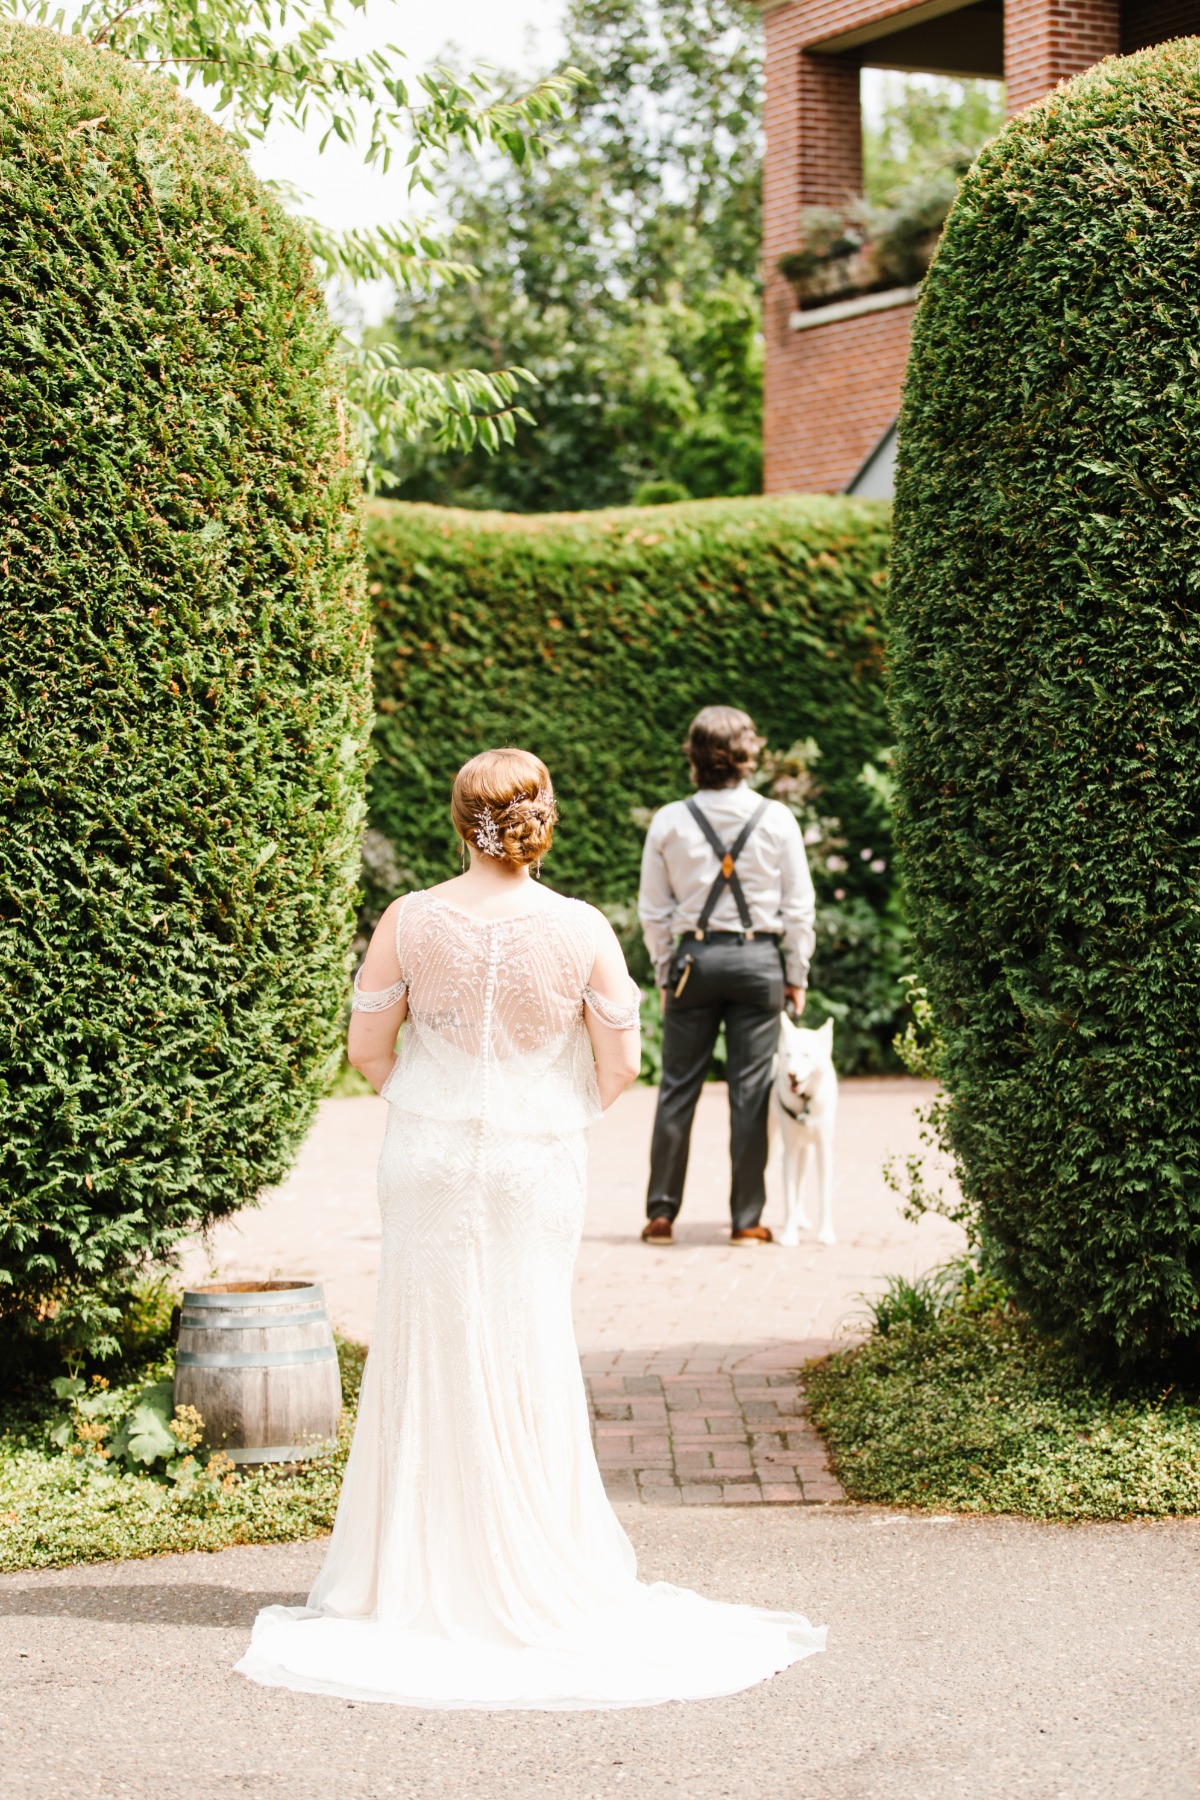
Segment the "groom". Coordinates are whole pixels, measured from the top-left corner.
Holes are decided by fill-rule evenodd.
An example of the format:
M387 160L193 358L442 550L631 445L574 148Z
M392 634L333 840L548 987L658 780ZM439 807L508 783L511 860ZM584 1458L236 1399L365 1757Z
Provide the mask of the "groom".
M768 1102L781 1012L786 999L801 1012L814 940L814 893L798 822L783 803L764 799L747 785L762 743L748 714L727 706L703 708L692 723L684 748L697 792L691 800L670 802L653 817L644 850L637 910L664 1003L663 1068L652 1142L645 1241L669 1244L681 1202L693 1116L722 1022L725 1026L731 1129L731 1241L736 1244L771 1243L773 1234L759 1222L764 1205Z

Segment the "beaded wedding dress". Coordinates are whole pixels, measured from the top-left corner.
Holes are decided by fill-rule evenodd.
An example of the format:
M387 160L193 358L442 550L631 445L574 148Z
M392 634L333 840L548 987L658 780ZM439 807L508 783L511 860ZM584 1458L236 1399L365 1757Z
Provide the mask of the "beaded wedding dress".
M536 911L486 922L426 893L410 895L399 912L397 943L402 982L386 995L358 995L357 1006L382 1011L407 991L409 1011L397 1064L383 1091L391 1106L379 1173L382 1245L376 1326L332 1541L307 1607L266 1607L238 1670L262 1684L427 1707L566 1709L636 1706L736 1692L823 1648L825 1632L798 1616L712 1602L672 1585L638 1583L633 1550L605 1496L593 1451L569 1301L585 1201L585 1128L600 1110L584 1007L615 1028L637 1028L636 989L620 1008L590 990L596 914L587 905L541 892Z

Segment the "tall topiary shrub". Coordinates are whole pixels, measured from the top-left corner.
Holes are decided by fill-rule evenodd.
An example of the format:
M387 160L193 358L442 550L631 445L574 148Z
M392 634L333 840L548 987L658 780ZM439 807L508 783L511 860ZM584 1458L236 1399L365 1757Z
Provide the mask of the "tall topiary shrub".
M898 735L901 840L922 972L941 1025L950 1135L966 1192L1010 1282L1050 1328L1128 1360L1156 1359L1200 1345L1200 610L1200 379L1200 44L1190 39L1097 67L1009 125L967 177L920 304L901 424L890 652Z
M167 1250L184 1233L239 1206L285 1169L335 1057L351 921L369 693L355 470L348 458L335 341L301 238L220 131L170 86L83 42L6 23L0 29L0 535L0 961L6 986L0 1076L0 1314L83 1312L106 1279Z
M370 817L412 880L425 885L455 871L458 851L446 810L450 783L461 761L489 743L526 743L546 757L560 792L561 822L547 876L557 887L607 906L635 957L640 946L633 909L645 828L652 810L687 789L681 741L697 708L720 698L749 709L776 754L776 789L796 805L810 831L820 904L812 1015L837 1017L839 1053L848 1067L874 1067L886 1059L902 1002L897 966L904 937L891 858L885 777L872 778L891 741L882 683L880 607L889 537L888 509L876 503L795 496L686 503L578 514L527 516L378 503L369 510L368 552L375 603L377 717ZM401 870L393 866L376 899L388 899Z

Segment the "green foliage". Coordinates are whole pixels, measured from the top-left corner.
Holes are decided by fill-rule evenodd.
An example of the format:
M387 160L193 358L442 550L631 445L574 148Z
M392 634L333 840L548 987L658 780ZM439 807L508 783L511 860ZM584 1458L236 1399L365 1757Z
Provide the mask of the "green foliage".
M370 817L410 885L442 880L457 864L447 804L453 774L464 759L489 744L523 743L544 755L555 777L562 812L547 878L607 909L640 980L649 981L634 910L644 833L652 809L688 790L681 740L696 709L719 699L748 709L771 744L792 747L764 758L760 784L794 808L808 840L820 905L811 1017L836 1017L843 1067L876 1067L887 1060L902 1004L898 983L907 955L890 843L887 721L882 697L879 601L888 542L887 510L876 504L819 497L701 503L529 519L377 502L370 512L369 554L376 611L376 729ZM378 910L396 889L368 879L369 898Z
M70 10L51 0L0 0L0 16L52 26L205 98L240 148L264 137L273 125L321 129L320 150L332 140L361 145L364 163L387 170L398 150L408 166L408 188L435 192L431 171L450 149L500 152L521 164L536 158L545 126L561 119L577 73L567 69L520 93L500 96L478 72L461 78L442 68L411 80L401 51L390 45L360 56L340 54L337 0L205 0L204 6L180 6L176 0L87 0ZM529 417L513 402L519 386L533 379L525 370L404 368L387 347L369 350L344 337L347 413L371 479L402 441L423 436L439 447L463 451L479 441L487 451L512 441L518 419ZM319 282L387 280L407 289L433 280L454 281L472 272L457 252L456 236L419 217L373 230L333 231L313 220L300 220ZM289 206L302 200L288 184L272 183L276 199ZM362 11L363 0L349 0L350 11Z
M998 1283L961 1262L910 1283L896 1278L870 1304L876 1326L867 1341L809 1367L807 1397L814 1421L827 1438L839 1478L854 1500L973 1513L1015 1512L1046 1519L1075 1520L1200 1514L1200 1395L1152 1387L1114 1386L1085 1372L1011 1307Z
M681 483L667 479L645 481L641 484L632 497L632 502L636 507L677 503L692 497Z
M1004 89L999 81L950 79L926 75L905 75L888 72L875 75L881 86L878 106L864 108L863 140L864 192L872 206L891 207L898 191L956 165L965 171L985 143L1003 128L1005 116Z
M965 1195L1008 1281L1043 1327L1130 1362L1193 1357L1200 1346L1200 1066L1194 1049L1200 1005L1200 772L1195 493L1200 486L1200 394L1196 382L1195 316L1200 299L1200 46L1190 39L1099 67L1014 121L968 175L920 304L901 426L889 659L894 687L901 835L921 976L939 1023L947 1132Z
M794 284L800 309L812 309L852 295L918 284L927 272L967 163L953 162L917 178L896 191L885 205L855 200L846 209L804 208L799 217L798 247L779 259L778 268Z
M412 186L434 192L427 165L455 143L498 145L520 162L537 153L537 129L559 115L571 78L560 76L517 98L497 98L478 72L461 81L446 69L427 70L411 81L402 51L390 45L359 56L339 54L338 35L345 22L325 0L274 0L269 10L255 0L208 0L204 7L183 7L170 0L83 0L75 9L60 9L53 0L2 0L0 16L60 30L163 77L183 89L201 92L240 149L280 124L301 131L322 127L321 150L333 139L363 146L363 161L387 172L397 151L404 151ZM430 254L430 245L413 244L400 258ZM363 11L363 0L349 0L351 11Z
M782 753L766 748L753 785L790 807L800 824L817 895L816 946L804 1023L816 1029L829 1017L835 1021L835 1055L838 1068L847 1073L894 1067L893 1041L904 1005L904 971L911 956L901 886L892 856L892 782L885 769L867 761L858 773L849 836L840 817L833 814L822 773L820 747L811 738Z
M756 492L761 483L761 311L758 286L761 68L760 19L742 0L575 0L565 22L566 56L585 76L575 115L535 165L456 163L448 206L479 274L464 284L441 284L431 296L401 294L390 328L376 337L404 362L460 366L509 362L532 370L540 385L525 401L538 426L516 423L517 457L410 450L395 457L399 498L534 512L651 502L642 486L674 483L673 499Z
M195 1452L198 1415L188 1408L171 1409L171 1363L152 1364L121 1388L65 1381L54 1384L73 1407L66 1422L49 1408L47 1388L21 1411L11 1406L0 1420L0 1572L195 1550L213 1550L239 1543L287 1542L325 1535L331 1528L352 1434L366 1349L339 1340L344 1410L336 1449L289 1472L273 1466L238 1470L220 1452L205 1458ZM130 1429L135 1416L143 1429Z
M152 1471L171 1481L189 1480L195 1472L203 1422L193 1407L175 1407L173 1396L173 1378L169 1373L141 1385L112 1387L106 1377L94 1374L90 1385L78 1376L57 1377L49 1385L56 1398L66 1403L67 1410L51 1423L47 1433L48 1443L71 1455L90 1457L99 1463Z
M0 331L4 498L0 766L0 954L8 983L0 1074L0 1322L35 1321L77 1350L116 1335L127 1273L282 1176L336 1061L353 916L370 693L356 467L348 455L336 336L314 285L303 236L256 182L227 138L171 87L80 41L6 24L0 28L0 250L8 284Z

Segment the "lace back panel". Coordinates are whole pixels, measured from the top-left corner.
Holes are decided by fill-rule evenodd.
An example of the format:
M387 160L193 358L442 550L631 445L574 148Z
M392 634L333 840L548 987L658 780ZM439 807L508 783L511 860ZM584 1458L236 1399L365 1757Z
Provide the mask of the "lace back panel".
M383 1092L396 1107L433 1119L481 1119L503 1130L552 1136L587 1124L599 1111L592 1055L583 1020L584 995L595 954L595 916L585 903L549 895L538 909L512 918L488 920L468 915L430 893L411 894L399 912L396 949L409 1006L397 1067Z

